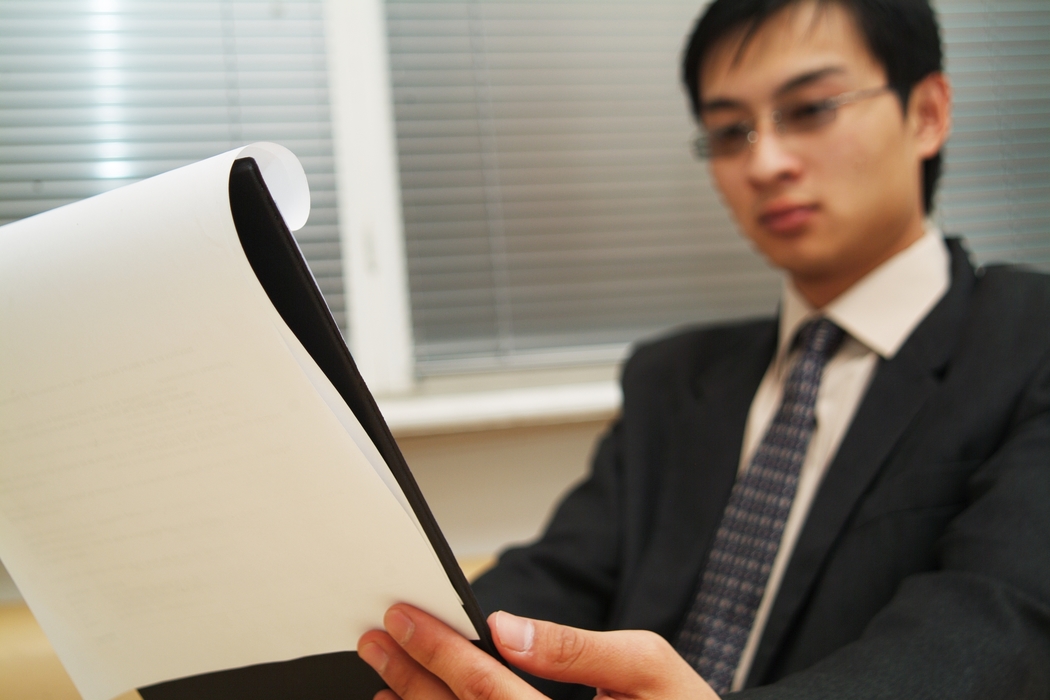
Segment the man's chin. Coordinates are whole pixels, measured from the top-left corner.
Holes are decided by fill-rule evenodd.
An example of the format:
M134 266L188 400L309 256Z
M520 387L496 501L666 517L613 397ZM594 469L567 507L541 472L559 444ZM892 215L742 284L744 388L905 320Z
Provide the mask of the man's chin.
M793 277L816 278L826 276L836 269L836 258L832 251L815 244L811 237L801 236L790 240L781 239L756 242L756 246L770 265L787 273Z

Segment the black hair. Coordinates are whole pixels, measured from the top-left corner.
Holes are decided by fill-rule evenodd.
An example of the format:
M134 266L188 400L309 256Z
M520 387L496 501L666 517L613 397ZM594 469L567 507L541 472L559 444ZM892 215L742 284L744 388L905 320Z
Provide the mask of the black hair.
M942 70L943 58L939 27L929 0L816 0L821 5L836 3L852 15L874 58L885 68L889 86L898 94L902 108L906 110L912 88L928 75ZM732 32L743 29L745 44L766 20L784 8L803 0L715 0L698 20L686 46L683 58L682 76L694 116L699 120L701 103L700 84L701 64L712 46ZM932 210L933 199L942 164L942 152L923 161L922 181L924 210L928 213Z

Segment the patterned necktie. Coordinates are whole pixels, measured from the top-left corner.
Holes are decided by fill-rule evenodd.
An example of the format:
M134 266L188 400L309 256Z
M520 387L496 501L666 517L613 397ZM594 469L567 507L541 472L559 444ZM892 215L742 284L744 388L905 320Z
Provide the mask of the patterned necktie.
M841 343L845 332L829 320L822 318L807 323L796 337L802 351L784 386L782 403L754 455L748 470L737 478L723 514L700 584L700 589L675 644L679 652L720 695L728 691L753 624L780 542L784 526L793 502L798 478L815 425L815 406L820 380L826 363Z

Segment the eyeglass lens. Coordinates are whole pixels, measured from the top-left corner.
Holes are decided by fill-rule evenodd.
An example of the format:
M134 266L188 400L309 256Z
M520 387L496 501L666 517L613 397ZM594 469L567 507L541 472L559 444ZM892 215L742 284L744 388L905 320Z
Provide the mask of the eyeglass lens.
M849 92L835 97L813 101L802 101L785 105L772 113L772 120L777 134L798 134L816 130L834 121L840 107L886 92L890 88L884 87ZM696 139L694 147L697 156L701 158L711 158L735 156L756 143L758 138L755 120L748 119L710 128Z

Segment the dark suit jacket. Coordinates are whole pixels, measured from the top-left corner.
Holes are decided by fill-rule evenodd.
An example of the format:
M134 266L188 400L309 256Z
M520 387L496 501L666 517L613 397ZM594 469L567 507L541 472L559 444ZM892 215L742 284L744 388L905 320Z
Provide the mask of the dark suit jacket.
M892 360L882 361L817 494L778 593L742 698L1050 698L1050 277L1002 266L973 271L958 243L952 242L952 285ZM736 473L748 407L776 348L777 323L770 320L689 331L640 348L625 367L623 414L599 446L590 477L566 498L538 543L504 553L498 566L474 585L482 606L594 629L649 629L672 641L691 601ZM547 685L542 689L559 697L593 697L593 690Z

